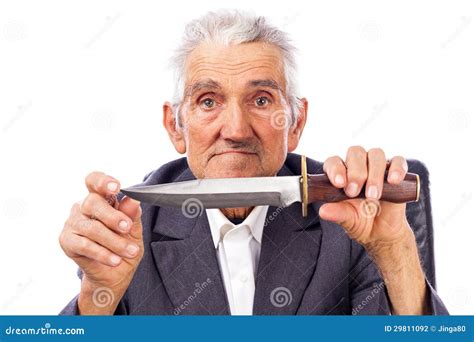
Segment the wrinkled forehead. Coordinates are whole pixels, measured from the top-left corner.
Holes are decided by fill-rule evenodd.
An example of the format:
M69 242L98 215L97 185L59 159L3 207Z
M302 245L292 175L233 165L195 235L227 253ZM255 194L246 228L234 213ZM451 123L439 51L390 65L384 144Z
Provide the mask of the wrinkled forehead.
M204 85L210 86L214 85L220 89L229 90L243 90L247 89L251 86L256 86L260 85L274 88L281 91L283 94L286 86L284 70L284 63L282 53L277 47L270 44L258 42L252 43L236 44L227 46L207 43L202 43L188 56L185 66L185 92L188 96L190 92Z

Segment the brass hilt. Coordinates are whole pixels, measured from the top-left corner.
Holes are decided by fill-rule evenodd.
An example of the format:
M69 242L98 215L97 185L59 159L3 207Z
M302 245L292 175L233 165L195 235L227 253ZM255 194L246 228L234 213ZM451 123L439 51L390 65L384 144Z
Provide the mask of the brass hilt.
M301 176L300 180L301 186L301 193L302 201L301 199L302 207L302 216L305 217L307 216L308 198L308 180L307 171L306 158L303 154L301 157Z

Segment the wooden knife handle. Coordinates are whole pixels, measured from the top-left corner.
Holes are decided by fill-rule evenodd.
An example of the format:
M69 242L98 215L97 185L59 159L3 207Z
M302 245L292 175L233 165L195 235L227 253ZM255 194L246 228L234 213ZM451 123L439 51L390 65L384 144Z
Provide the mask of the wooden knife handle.
M398 185L391 184L386 181L387 175L385 177L382 194L380 200L396 203L402 203L416 201L419 199L420 187L419 175L412 173L407 173L405 179ZM330 202L337 202L351 198L345 195L344 189L340 189L333 186L325 174L308 174L307 179L308 189L307 187L308 203L319 201ZM359 196L354 198L365 198L365 185L360 192Z

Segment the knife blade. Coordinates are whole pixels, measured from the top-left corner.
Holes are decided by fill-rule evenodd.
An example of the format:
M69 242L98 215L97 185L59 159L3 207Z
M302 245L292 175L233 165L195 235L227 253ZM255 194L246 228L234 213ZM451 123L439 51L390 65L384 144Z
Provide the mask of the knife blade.
M288 206L293 203L301 201L300 188L300 176L283 176L281 177L226 178L203 179L147 186L143 186L133 187L120 190L126 195L137 200L159 206L180 207L188 199L193 198L199 200L205 208L220 208L243 207L259 205Z
M349 199L343 189L335 188L325 174L306 174L306 160L302 155L302 175L298 176L223 178L203 179L146 186L139 186L121 189L122 193L134 199L157 206L181 207L188 201L193 200L199 202L199 205L205 208L221 208L244 207L263 205L269 205L279 207L286 207L296 202L302 202L303 208L303 216L306 216L306 206L310 203L318 201L329 202L335 202ZM396 203L401 203L419 200L420 184L418 175L408 172L405 178L399 185L390 184L385 180L380 200ZM365 198L365 189L363 188L357 198Z

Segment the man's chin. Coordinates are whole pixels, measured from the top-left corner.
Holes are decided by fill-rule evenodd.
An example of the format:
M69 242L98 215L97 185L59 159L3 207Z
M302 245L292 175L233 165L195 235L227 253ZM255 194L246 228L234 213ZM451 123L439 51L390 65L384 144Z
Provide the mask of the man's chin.
M259 177L260 173L255 170L255 172L254 172L247 170L239 170L230 169L226 170L220 170L213 172L206 173L206 178L233 178L252 177Z

